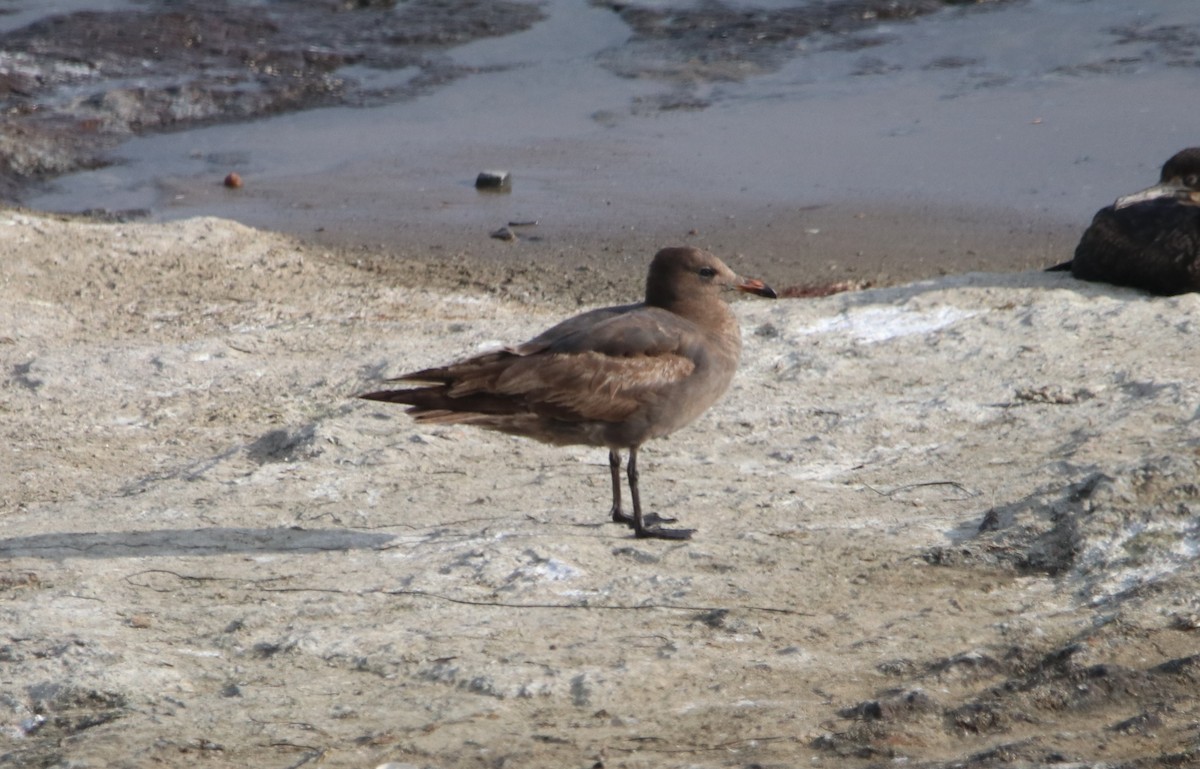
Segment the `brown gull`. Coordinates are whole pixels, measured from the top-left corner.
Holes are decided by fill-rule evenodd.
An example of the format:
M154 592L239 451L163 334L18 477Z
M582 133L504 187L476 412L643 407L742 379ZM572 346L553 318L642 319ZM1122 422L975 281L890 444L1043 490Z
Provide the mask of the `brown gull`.
M715 256L697 248L676 247L659 250L649 268L644 302L598 309L569 318L524 343L438 367L409 373L390 381L425 385L360 394L363 399L404 404L419 423L466 424L558 445L584 445L608 448L612 485L611 519L632 527L637 537L688 539L694 530L662 528L661 523L675 520L642 512L638 485L637 454L644 442L671 434L695 420L724 394L731 382L740 358L741 342L737 319L721 295L728 288L775 299L775 292L759 280L740 278ZM626 474L631 495L632 516L622 510L619 451L628 450Z

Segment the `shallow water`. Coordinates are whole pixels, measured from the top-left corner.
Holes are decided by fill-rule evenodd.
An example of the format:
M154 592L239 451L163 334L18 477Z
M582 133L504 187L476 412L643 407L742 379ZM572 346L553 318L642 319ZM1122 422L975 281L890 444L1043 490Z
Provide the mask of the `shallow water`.
M739 81L617 76L614 69L652 72L675 52L630 39L631 31L616 13L574 0L549 0L546 20L525 32L473 42L449 51L454 63L480 70L408 101L363 108L337 107L134 139L118 148L119 165L58 178L49 189L24 201L35 208L57 210L148 208L159 220L210 213L302 235L322 230L345 241L396 241L430 230L486 233L509 220L532 220L581 232L623 229L682 231L693 223L737 216L761 216L848 201L997 209L1044 220L1085 223L1097 208L1154 180L1162 160L1196 140L1195 109L1200 93L1200 28L1194 0L1039 0L987 9L953 8L909 22L881 23L849 36L801 38L782 67ZM475 174L484 169L509 169L515 179L511 194L479 194L473 187ZM340 74L399 82L413 74L359 68ZM219 181L233 169L246 180L242 190L225 190Z

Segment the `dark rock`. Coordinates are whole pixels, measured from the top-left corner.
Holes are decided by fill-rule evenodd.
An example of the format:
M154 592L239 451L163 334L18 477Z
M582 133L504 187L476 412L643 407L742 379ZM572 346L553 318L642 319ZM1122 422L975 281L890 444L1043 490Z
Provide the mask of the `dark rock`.
M510 191L512 184L512 177L510 172L501 170L486 170L480 172L477 176L475 183L475 188L484 191Z

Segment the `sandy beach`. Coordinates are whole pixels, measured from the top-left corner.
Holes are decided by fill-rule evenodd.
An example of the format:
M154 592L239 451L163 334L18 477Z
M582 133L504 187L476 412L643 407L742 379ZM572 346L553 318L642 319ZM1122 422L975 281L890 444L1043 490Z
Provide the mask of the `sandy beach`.
M642 490L648 505L700 529L690 543L640 541L606 521L609 487L603 451L553 448L461 427L417 427L400 410L351 398L384 377L532 335L587 300L632 299L651 252L625 254L629 277L607 283L587 272L522 272L515 268L331 250L210 217L163 224L100 224L6 209L0 213L0 411L4 412L0 495L0 765L17 767L274 766L378 767L1015 766L1179 767L1200 762L1200 623L1196 467L1196 296L1164 299L1036 271L955 275L808 300L736 303L746 350L731 393L695 425L644 450Z

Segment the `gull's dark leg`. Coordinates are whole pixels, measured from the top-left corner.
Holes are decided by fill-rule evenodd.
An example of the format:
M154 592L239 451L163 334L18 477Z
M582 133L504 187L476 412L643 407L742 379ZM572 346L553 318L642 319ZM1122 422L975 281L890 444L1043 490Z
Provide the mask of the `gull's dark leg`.
M620 468L621 463L619 452L615 450L609 450L609 461L612 483L612 492L613 500L611 510L611 517L614 522L632 524L632 518L622 512L621 497Z
M609 463L612 476L613 502L610 513L613 521L627 525L636 529L634 517L624 513L621 504L620 459L620 453L615 450L610 450L609 457ZM659 524L676 522L674 518L666 518L653 513L645 515L644 525L655 526Z
M630 488L633 508L633 527L637 538L657 538L677 540L689 539L695 530L691 529L665 529L656 525L658 521L664 520L653 514L644 517L641 509L638 485L638 473L636 465L637 447L631 447L627 470L627 477Z

